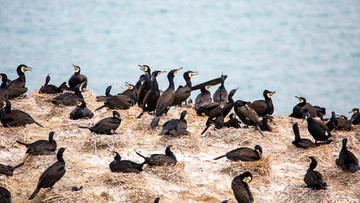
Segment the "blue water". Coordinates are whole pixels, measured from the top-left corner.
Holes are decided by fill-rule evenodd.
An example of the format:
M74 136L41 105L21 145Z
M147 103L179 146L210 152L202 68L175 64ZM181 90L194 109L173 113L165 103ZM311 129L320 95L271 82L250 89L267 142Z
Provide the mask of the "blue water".
M5 72L12 79L17 77L15 69L21 63L32 66L34 71L26 73L28 87L30 92L40 88L49 72L52 78L51 83L58 85L69 78L73 72L72 64L79 65L89 80L89 87L102 96L108 84L117 84L124 86L125 81L136 82L141 72L137 64L147 64L154 70L167 70L182 67L186 70L198 71L200 75L193 77L193 85L220 76L222 72L228 75L225 85L228 90L239 87L234 99L252 100L261 99L264 88L278 92L273 97L275 108L274 114L289 114L298 102L294 95L305 96L310 103L327 107L328 113L333 110L340 114L346 114L354 107L359 107L360 43L360 0L335 1L331 0L305 1L290 0L260 1L214 1L210 0L154 1L139 0L135 1L111 0L104 1L82 0L73 1L3 0L0 4L0 72ZM158 77L161 89L165 89L168 83L165 74ZM184 83L181 70L175 79L176 86ZM123 91L120 87L115 85L112 93ZM199 91L192 94L193 100Z

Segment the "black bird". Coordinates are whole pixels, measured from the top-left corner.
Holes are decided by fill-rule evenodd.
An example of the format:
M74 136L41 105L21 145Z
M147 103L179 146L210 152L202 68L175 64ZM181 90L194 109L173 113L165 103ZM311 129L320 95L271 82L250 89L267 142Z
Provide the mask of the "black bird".
M214 160L217 160L226 156L229 160L236 161L240 161L238 160L245 161L256 161L261 159L262 155L262 150L261 146L257 145L253 149L246 147L241 147L230 151L225 154L218 157L214 158Z
M350 151L348 150L346 146L347 142L347 138L344 138L342 141L342 148L339 154L339 158L337 159L336 160L336 164L342 168L344 170L348 170L352 173L355 173L358 169L359 171L359 164L358 160L354 154Z
M323 179L322 174L317 171L314 171L317 165L317 162L315 158L313 157L309 157L311 160L310 166L306 173L304 177L304 182L306 183L308 187L316 189L326 189L327 185L325 181Z
M49 73L46 78L45 84L40 88L39 93L46 94L51 94L62 93L67 87L66 82L64 82L58 87L54 85L50 84L49 83L50 79L51 79L49 75Z
M166 147L165 154L154 154L149 157L146 157L137 152L136 153L140 156L144 158L145 160L143 164L147 164L151 166L156 165L154 166L168 165L172 166L176 165L177 161L176 157L175 156L172 151L175 148L171 145L170 145Z
M73 106L77 105L77 101L82 99L83 101L84 99L82 93L81 94L82 86L85 84L83 83L82 83L75 86L75 92L66 92L55 97L51 99L47 100L44 101L46 102L50 102L57 105Z
M202 106L212 102L211 94L209 90L207 90L211 87L208 85L203 85L200 90L201 90L201 93L196 97L195 102L195 110L198 111L198 109Z
M192 76L197 75L197 73L192 71L188 71L183 74L183 75L185 82L186 80L186 85L178 88L175 92L175 97L172 106L180 105L181 107L182 102L186 101L190 96L191 94L192 83L191 82L191 77L194 77Z
M12 110L11 108L11 104L9 100L8 99L5 103L3 100L3 107L0 111L0 120L4 127L15 127L22 126L28 124L32 124L34 123L40 126L40 127L44 127L43 126L34 120L30 115L23 111L19 110Z
M156 77L162 73L165 73L165 71L155 71L152 73L150 86L150 90L147 91L142 101L141 106L140 106L143 110L139 116L136 118L141 118L144 112L151 112L155 110L157 101L159 99L160 95L160 91L158 85L158 81L157 83Z
M294 96L299 100L300 104L299 102L293 109L293 111L291 115L290 113L290 117L299 118L304 118L305 116L304 110L308 111L310 113L311 117L315 118L317 116L316 111L316 109L309 103L307 103L306 99L303 97Z
M351 120L348 120L347 117L341 115L337 117L334 111L332 111L332 115L326 124L326 125L329 129L329 131L335 130L338 131L351 131L353 129L351 125Z
M80 73L81 70L79 66L73 64L73 65L75 72L69 79L68 82L70 88L74 88L79 84L83 84L81 88L81 90L86 89L87 85L87 77L85 75L81 74Z
M120 117L120 115L117 111L113 111L113 115L112 117L108 117L103 119L98 122L93 126L92 127L78 126L80 128L84 128L88 129L92 132L99 134L112 134L112 131L114 131L118 128L122 120Z
M5 188L0 186L0 202L3 203L11 203L11 193Z
M203 115L209 116L211 111L218 107L221 104L217 102L209 102L211 103L206 103L205 105L205 103L201 106L199 108L196 112L198 115L203 116L205 116Z
M17 73L19 77L8 84L7 89L8 98L11 99L15 98L22 95L22 94L26 93L28 89L25 86L26 83L25 72L30 71L33 69L23 64L22 64L17 67Z
M350 120L352 121L350 122L354 125L356 125L360 124L360 117L359 108L353 108L352 111L348 112L350 113L354 113L353 114Z
M109 165L110 170L113 172L132 173L139 173L144 170L142 168L143 166L143 164L139 164L129 160L121 160L121 157L118 152L114 151L113 150L113 155L115 155L114 159Z
M23 166L24 163L19 164L13 167L9 165L5 165L0 163L0 174L3 174L7 176L11 176L13 175L13 171L17 168Z
M270 132L272 131L272 127L269 124L269 120L272 121L273 121L273 117L269 115L265 115L267 116L264 116L260 122L260 129L263 131L270 131Z
M161 135L165 135L163 134L177 136L185 135L189 135L187 134L191 133L186 130L187 126L187 122L185 119L187 112L185 109L181 114L180 117L180 119L172 119L166 122L164 125L162 131L158 134Z
M2 82L0 86L0 101L3 101L8 99L7 86L8 82L11 82L8 79L7 75L3 73L0 74L0 80L1 78Z
M229 120L223 124L225 125L224 126L228 127L231 128L229 127L239 128L241 127L240 124L242 122L237 119L235 114L233 113L232 112L229 116Z
M36 188L32 195L30 196L29 200L32 200L37 194L40 190L42 188L47 188L52 187L58 181L63 177L66 171L65 166L65 162L63 158L63 153L65 150L65 148L60 148L57 153L57 162L53 164L44 171L40 177Z
M160 197L157 197L154 201L154 203L159 203L160 199Z
M222 73L221 80L221 84L218 89L217 89L213 95L213 100L214 102L225 103L228 99L228 93L224 85L225 78L223 74Z
M103 102L108 98L112 96L110 92L112 87L111 85L107 87L105 91L105 96L96 96L96 101L99 102Z
M315 147L318 146L309 139L305 139L300 137L299 126L298 128L298 123L294 123L293 126L292 126L295 137L295 140L291 143L298 147L303 148Z
M136 101L136 96L134 92L133 91L134 86L130 84L126 83L126 87L127 85L129 89L132 90L132 96L124 95L115 95L110 97L105 100L104 105L101 106L94 111L97 111L105 107L107 107L111 109L121 109L126 110L135 105Z
M224 119L232 109L234 105L235 102L234 102L233 98L232 98L238 89L238 88L231 90L229 94L228 95L228 101L222 105L224 106L223 109L223 113Z
M214 124L216 129L220 129L224 127L224 118L223 113L224 105L219 105L219 106L212 110L210 113L206 122L206 126L204 130L202 131L201 135L204 134L211 125L212 124Z
M266 115L272 115L274 111L274 108L273 103L271 98L276 92L274 91L264 90L263 95L265 99L266 100L257 100L251 103L249 106L251 108L260 116L263 117Z
M53 131L49 133L48 140L38 140L32 143L28 144L22 142L17 140L16 142L22 145L26 146L27 150L26 153L34 155L46 155L53 154L55 151L57 147L57 142L53 139L54 133Z
M322 120L323 120L323 116L327 115L326 114L326 108L318 106L313 106L316 112L316 115Z
M305 112L306 119L308 124L308 130L315 140L315 144L317 144L317 141L324 141L325 144L327 144L331 142L333 140L327 140L332 136L327 126L320 121L318 121L311 117L310 113L309 112Z
M143 72L144 72L144 76L142 81L137 95L138 105L140 107L144 104L142 103L146 94L151 88L151 70L149 66L147 65L138 65Z
M174 100L175 95L174 82L174 78L178 71L182 69L182 67L178 69L174 69L169 72L167 77L169 82L169 86L168 87L161 95L157 101L156 105L155 116L153 120L151 121L150 126L152 127L156 127L158 124L160 120L160 116L167 112L169 108L172 104Z
M87 108L86 103L84 100L78 100L77 102L77 106L70 114L70 119L77 120L77 119L86 118L91 118L95 115L91 112L91 110Z
M237 100L234 105L234 110L236 114L244 124L249 125L253 125L256 130L258 130L261 135L264 136L260 128L260 120L258 115L254 110L249 107L249 103L251 102L246 102L241 100Z
M248 185L252 180L252 174L248 171L247 171L237 176L232 180L231 187L233 191L234 195L236 199L239 203L250 203L254 201L254 199L249 186ZM245 182L244 180L245 178Z

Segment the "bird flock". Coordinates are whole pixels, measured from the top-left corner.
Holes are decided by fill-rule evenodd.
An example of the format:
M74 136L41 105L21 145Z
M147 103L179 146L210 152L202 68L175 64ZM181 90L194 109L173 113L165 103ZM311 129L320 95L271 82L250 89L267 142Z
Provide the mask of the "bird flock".
M148 125L155 130L163 116L175 106L184 108L179 118L174 118L165 122L159 135L168 135L176 137L192 135L187 129L186 113L189 108L193 109L198 116L207 117L203 134L212 126L216 129L227 128L254 128L260 136L264 136L263 131L272 131L270 124L273 120L274 105L271 98L277 92L264 90L263 94L264 100L257 100L253 102L233 99L238 88L232 90L228 93L225 87L225 81L227 76L222 74L221 77L193 86L191 82L192 77L199 74L193 71L186 71L183 75L186 84L175 89L174 76L184 68L170 70L167 75L169 86L164 91L160 91L156 77L167 72L158 70L151 72L150 67L146 65L138 65L143 72L135 84L126 83L128 89L115 95L110 94L111 86L107 87L104 96L97 96L96 101L104 103L94 111L104 108L113 109L112 116L104 118L91 126L77 126L81 129L87 129L96 134L116 134L116 130L121 123L122 119L118 110L126 110L136 105L142 109L141 113L137 116L138 120L146 113L154 117ZM300 148L312 148L332 143L336 137L333 131L353 131L352 125L360 125L360 117L359 108L351 109L353 116L349 119L345 116L332 113L330 118L324 118L326 111L325 107L314 106L307 102L305 98L296 96L299 102L293 109L290 117L306 120L308 132L313 136L314 142L309 139L302 139L300 136L298 123L293 123L293 131L296 139L291 143ZM42 94L52 94L57 95L50 99L42 101L56 105L75 106L74 110L70 113L69 118L73 120L82 119L94 119L94 113L87 106L82 93L87 87L88 83L87 77L80 73L80 66L73 65L75 73L68 79L68 86L63 82L60 86L50 85L50 75L46 76L45 83L38 91ZM25 73L33 69L22 64L17 67L18 78L10 81L5 73L0 74L1 83L0 90L0 120L3 126L8 128L35 124L42 128L45 127L24 111L17 109L12 109L10 100L17 98L24 98L27 91ZM168 145L165 150L165 154L153 154L148 157L136 152L140 157L144 158L144 163L138 163L128 160L122 160L119 152L113 151L114 159L109 165L109 169L113 172L128 173L141 173L145 164L152 166L175 166L177 162L173 145ZM29 200L34 198L41 188L50 188L65 175L66 171L63 156L66 146L62 146L57 152L57 161L46 169L41 175L34 191ZM254 198L248 184L252 179L251 171L245 171L233 179L231 186L235 199L239 202L253 202ZM224 157L232 161L254 162L262 159L263 148L257 144L253 149L246 147L234 149L221 156L213 159L217 160ZM50 132L48 140L39 140L32 143L25 143L17 140L17 144L24 145L27 149L26 153L33 155L50 155L55 153L57 146L54 136L54 132ZM335 164L345 171L355 173L359 168L358 160L354 154L347 149L347 138L343 138L342 147ZM307 187L314 189L326 189L328 186L319 172L314 170L317 165L317 159L311 155L309 168L304 176L304 181ZM0 174L12 176L15 169L20 167L25 163L21 163L13 167L8 165L0 164ZM0 202L11 202L11 193L5 188L0 186ZM194 102L190 100L191 91L201 89ZM209 88L220 83L220 85L213 95L209 92ZM158 197L155 201L159 201Z

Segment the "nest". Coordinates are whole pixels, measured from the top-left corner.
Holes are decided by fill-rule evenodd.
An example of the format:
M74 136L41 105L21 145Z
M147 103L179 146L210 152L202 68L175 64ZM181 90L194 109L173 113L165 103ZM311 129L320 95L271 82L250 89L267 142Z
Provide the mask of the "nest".
M166 166L168 165L161 166L150 166L145 168L144 171L146 173L154 175L164 180L169 182L178 184L188 182L188 177L184 170L185 165L183 163L179 163L179 162L174 166Z

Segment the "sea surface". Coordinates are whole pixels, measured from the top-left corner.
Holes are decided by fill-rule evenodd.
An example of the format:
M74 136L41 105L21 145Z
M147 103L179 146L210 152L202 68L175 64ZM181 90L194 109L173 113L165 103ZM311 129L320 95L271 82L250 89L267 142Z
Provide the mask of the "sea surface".
M89 81L88 87L94 90L97 95L103 95L106 87L113 84L112 94L121 92L126 82L136 83L141 73L138 64L147 64L154 70L163 70L168 71L175 68L184 67L175 78L176 86L185 84L182 75L187 70L199 71L199 75L192 77L193 85L218 77L222 74L228 75L225 85L228 90L240 87L233 98L252 101L263 98L262 93L264 89L276 91L273 100L275 108L274 114L289 114L298 101L294 96L304 96L311 104L326 107L328 117L331 111L348 116L348 112L354 107L360 107L360 0L335 1L331 0L305 1L290 0L256 1L245 0L241 1L185 0L180 1L138 0L134 1L114 0L95 1L91 0L66 1L62 0L47 1L35 0L1 0L0 5L0 72L5 72L11 80L17 78L16 67L22 63L32 67L34 71L26 73L27 85L30 93L37 90L44 84L46 75L50 74L52 84L59 85L74 73L73 64L79 65ZM165 74L158 77L160 89L166 90L168 83ZM191 96L193 100L200 91L194 91ZM218 87L211 87L213 93Z

